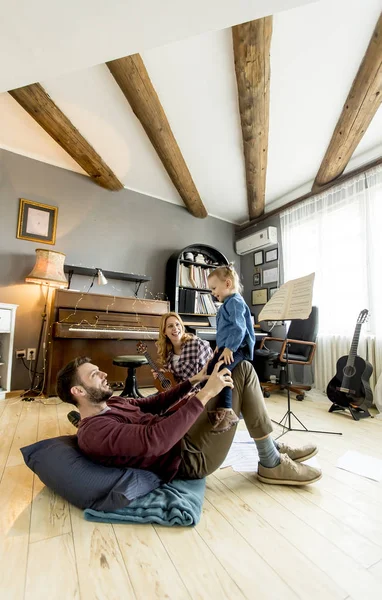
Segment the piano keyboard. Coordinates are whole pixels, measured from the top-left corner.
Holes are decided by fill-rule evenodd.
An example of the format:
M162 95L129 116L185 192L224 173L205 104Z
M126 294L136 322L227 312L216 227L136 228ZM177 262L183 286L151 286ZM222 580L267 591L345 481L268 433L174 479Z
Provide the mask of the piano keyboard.
M109 327L105 328L95 327L83 327L76 326L72 327L69 327L69 331L93 332L106 333L112 332L125 333L142 333L154 335L154 334L158 334L158 330L152 331L145 329L137 328L133 328Z
M53 325L53 338L89 339L122 340L157 340L159 336L159 330L134 327L113 326L109 327L95 326L84 326L76 324L70 325L67 323L62 323L58 322Z

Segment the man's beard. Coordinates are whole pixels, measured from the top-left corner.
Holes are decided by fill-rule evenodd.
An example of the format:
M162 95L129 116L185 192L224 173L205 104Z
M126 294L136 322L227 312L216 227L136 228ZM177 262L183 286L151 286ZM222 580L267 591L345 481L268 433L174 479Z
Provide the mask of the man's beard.
M94 404L99 404L104 402L111 397L113 393L110 387L104 390L100 389L97 389L87 386L82 382L82 386L88 394L90 402Z

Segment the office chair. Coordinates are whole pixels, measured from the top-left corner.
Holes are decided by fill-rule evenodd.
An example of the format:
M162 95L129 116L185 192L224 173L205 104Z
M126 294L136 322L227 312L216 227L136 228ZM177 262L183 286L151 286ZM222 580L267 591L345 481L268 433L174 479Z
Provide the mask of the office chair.
M287 356L286 352L288 344L288 364L307 365L311 365L316 351L316 341L318 330L318 308L313 306L310 316L305 320L297 319L291 321L286 338L266 337L261 341L260 348L255 351L255 362L262 361L272 363L274 367L279 369L278 379L277 383L266 382L260 383L265 397L269 397L270 393L275 391L287 389L295 393L297 400L303 400L305 396L305 392L310 390L311 386L297 384L293 385L287 381L287 372L286 368ZM279 352L270 350L264 347L267 341L278 342L282 344Z

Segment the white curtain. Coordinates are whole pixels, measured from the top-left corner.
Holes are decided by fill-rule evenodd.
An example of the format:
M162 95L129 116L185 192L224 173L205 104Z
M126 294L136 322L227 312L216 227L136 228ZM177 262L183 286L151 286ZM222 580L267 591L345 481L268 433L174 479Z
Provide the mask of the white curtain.
M348 354L358 315L363 308L369 309L369 320L363 325L358 354L371 362L374 368L371 384L373 388L382 370L382 166L379 166L284 211L281 215L281 225L284 265L284 282L315 271L313 303L319 307L319 332L315 365L315 386L323 392L335 372L336 362L340 356Z

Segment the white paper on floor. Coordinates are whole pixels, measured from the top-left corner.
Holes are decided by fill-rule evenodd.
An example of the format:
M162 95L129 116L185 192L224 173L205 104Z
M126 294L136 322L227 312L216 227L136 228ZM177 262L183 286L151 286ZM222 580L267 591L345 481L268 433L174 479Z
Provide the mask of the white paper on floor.
M338 459L337 463L337 467L342 469L379 482L382 480L382 460L354 451L347 451L343 456Z
M234 471L239 472L257 472L259 458L255 443L246 430L241 430L236 432L234 439L228 454L225 460L222 464L220 468L231 466ZM313 457L304 463L316 468L321 468L316 457Z
M230 466L232 467L234 471L243 472L257 472L258 458L257 448L252 438L251 438L246 430L239 430L241 431L236 431L232 445L226 458L220 468L224 468Z

